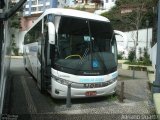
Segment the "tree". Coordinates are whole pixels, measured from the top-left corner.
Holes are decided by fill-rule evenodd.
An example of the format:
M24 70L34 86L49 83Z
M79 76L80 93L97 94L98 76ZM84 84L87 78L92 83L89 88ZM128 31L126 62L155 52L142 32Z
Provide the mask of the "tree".
M128 58L130 62L133 62L135 57L135 50L130 50L129 53Z
M21 18L20 13L24 12L23 11L23 6L21 6L18 11L13 15L15 16L11 16L9 20L10 27L13 28L19 29L20 25L20 16ZM17 4L10 1L9 3L9 7L12 8Z
M153 8L156 4L156 2L154 2L159 0L156 0L122 0L118 0L116 1L116 5L115 7L110 10L112 11L107 12L102 14L102 16L104 16L110 19L112 24L113 24L114 29L121 30L121 31L125 31L136 30L136 36L135 43L134 47L136 53L137 50L138 40L138 30L144 28L146 28L146 20L149 20L149 25L152 26L153 26L154 20L153 18L155 17L153 13ZM136 58L136 54L135 52L135 56Z
M141 29L146 27L145 21L148 20L149 20L149 26L153 26L154 24L155 13L154 14L156 4L158 3L154 2L159 0L117 0L115 4L116 4L116 6L112 8L109 12L106 12L102 14L101 15L110 19L111 23L113 24L113 28L118 30L125 31L135 30L135 28L131 22L126 22L129 20L127 19L134 20L135 18L135 12L137 8L141 9L142 10L141 13L143 13L142 21L139 27ZM123 10L128 10L127 9L131 11L129 12L123 13L122 14ZM142 7L143 4L143 9Z
M144 11L146 11L145 7L144 9L144 3L145 5L144 0L142 3L137 5L136 7L132 12L132 14L128 14L125 20L127 20L125 22L130 24L132 27L136 29L136 39L134 47L135 54L135 58L136 60L136 55L137 47L139 39L138 38L140 25L142 24L142 19L144 16Z

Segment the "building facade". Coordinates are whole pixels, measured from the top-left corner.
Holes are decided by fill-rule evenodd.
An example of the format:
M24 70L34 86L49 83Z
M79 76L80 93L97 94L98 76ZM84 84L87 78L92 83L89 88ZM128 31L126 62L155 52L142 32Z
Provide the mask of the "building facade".
M24 8L23 16L32 16L32 15L41 13L47 9L52 8L58 7L57 6L57 0L27 0L27 1Z
M153 30L152 28L148 28L146 29L139 29L138 32L138 41L136 53L137 57L136 55L137 59L138 59L143 56L144 52L144 49L147 48L148 48L148 54L150 54L151 50L151 42L153 37L152 32L153 34ZM119 36L116 36L118 51L119 53L123 53L123 57L126 58L128 58L128 55L131 50L134 50L135 46L135 44L137 37L136 30L132 31L123 32L126 34L127 38L126 44L125 42L124 44L123 38ZM127 46L124 46L125 45Z
M57 2L58 0L27 0L27 1L24 6L23 13L23 14L20 21L21 31L23 31L27 30L38 17L47 9L52 8L56 8L58 4L58 2Z
M115 6L115 4L116 0L102 0L102 4L100 8L102 9L100 9L95 11L96 14L101 14L105 12L108 12L111 8Z
M107 10L108 12L114 5L115 7L115 4L116 0L103 0L103 9Z

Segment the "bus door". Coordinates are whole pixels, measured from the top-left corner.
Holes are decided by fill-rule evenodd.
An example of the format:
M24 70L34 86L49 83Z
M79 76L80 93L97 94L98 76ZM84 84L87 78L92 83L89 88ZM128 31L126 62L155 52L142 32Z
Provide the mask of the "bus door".
M46 87L47 83L46 85L47 80L46 76L47 74L46 70L47 66L48 50L48 43L47 45L48 41L48 27L46 27L46 24L43 31L43 34L41 38L41 39L38 40L38 50L37 55L38 59L37 66L37 81L38 87L39 87L41 91L45 91L47 89Z

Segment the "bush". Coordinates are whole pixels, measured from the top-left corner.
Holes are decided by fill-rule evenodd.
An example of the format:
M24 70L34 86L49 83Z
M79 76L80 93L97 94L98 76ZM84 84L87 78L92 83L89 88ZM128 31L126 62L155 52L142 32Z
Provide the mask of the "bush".
M138 61L134 61L135 55L135 51L133 50L132 49L129 53L128 59L129 59L128 63L127 61L126 64L137 65L147 65L147 66L151 65L150 57L148 53L146 48L144 48L144 52L143 56L141 56L142 52L141 48L140 50L139 48L140 57Z
M143 57L140 56L139 60L137 61L134 60L135 56L135 51L133 50L132 49L129 53L128 60L130 60L124 63L125 64L135 65L139 65L150 66L151 64L150 57L148 53L146 48L144 48L144 53ZM141 54L141 52L139 53ZM140 52L140 49L139 50Z
M131 62L133 62L135 57L135 50L131 50L129 51L128 60Z
M148 53L146 48L144 48L144 52L143 63L145 65L151 65L150 57Z
M19 48L17 47L13 47L12 49L15 56L18 56L19 54Z
M117 58L120 60L124 59L123 58L123 53L121 52L122 53L118 53Z
M83 6L78 6L74 8L77 10L85 11L86 9L84 4Z

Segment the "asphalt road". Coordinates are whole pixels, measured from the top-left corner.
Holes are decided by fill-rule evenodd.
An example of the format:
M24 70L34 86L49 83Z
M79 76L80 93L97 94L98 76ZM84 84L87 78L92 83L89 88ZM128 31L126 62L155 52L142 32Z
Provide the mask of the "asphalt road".
M11 75L12 73L11 87L10 102L9 115L17 115L19 120L23 119L27 120L31 119L52 120L53 118L59 120L86 120L90 119L95 120L117 120L124 119L128 120L134 115L139 115L132 117L137 117L144 118L144 115L154 115L154 108L150 101L150 94L147 85L147 78L146 73L142 71L136 73L136 79L131 79L131 71L125 71L119 70L120 76L118 82L117 91L120 91L120 85L123 80L124 82L124 94L125 98L123 103L120 103L117 95L113 95L105 97L79 99L75 99L71 100L72 104L71 108L66 108L66 100L60 100L54 99L48 94L41 94L37 86L36 82L24 68L23 59L12 59L11 64Z

